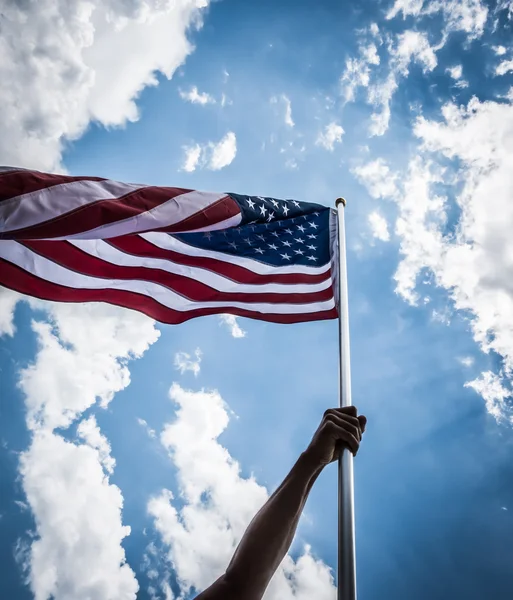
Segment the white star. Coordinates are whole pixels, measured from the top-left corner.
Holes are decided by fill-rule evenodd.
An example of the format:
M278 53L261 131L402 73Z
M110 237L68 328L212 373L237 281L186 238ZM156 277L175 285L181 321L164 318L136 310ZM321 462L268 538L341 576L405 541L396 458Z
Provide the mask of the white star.
M279 238L279 234L275 231L271 232L271 236L272 235L276 237Z
M284 213L286 217L289 211L290 210L286 204L284 204L283 207L283 213Z
M278 249L276 245L272 244L268 244L269 248L274 249L272 250L276 250Z
M278 208L279 206L278 202L276 200L272 199L271 198L271 202L275 208Z
M286 260L290 260L290 256L286 253L282 254L281 253L281 257Z
M256 198L257 198L263 202L267 201L266 200L264 197L256 196Z
M315 251L316 249L317 248L313 245L308 245L307 247L312 250Z
M293 231L291 229L287 228L286 230L285 228L285 232L291 235L293 234Z
M301 249L297 249L293 251L296 252L294 253L301 255L305 254L304 253Z
M303 244L304 242L305 241L301 238L297 238L294 240L298 243L299 243Z
M237 248L237 244L234 242L230 242L229 244L235 251Z
M257 234L257 236L256 237L262 241L265 241L265 236L261 235L262 234Z
M310 256L309 255L308 260L316 261L318 259L314 256Z
M249 198L248 197L247 202L248 206L253 210L255 205L255 203Z
M303 233L305 231L305 227L301 225L297 225L297 229L298 229Z
M313 216L318 216L320 213L317 211L313 213L315 215Z
M292 202L295 206L299 208L300 207L300 203L294 200Z
M314 228L315 229L319 228L318 227L318 225L316 223L312 222L313 223L309 223L310 227Z
M248 238L245 238L244 240L248 245L252 246L253 242Z
M257 248L254 250L260 254L264 254L264 250L260 248Z
M270 212L267 218L268 223L269 222L273 219L274 219L275 215L273 212Z
M210 241L211 238L213 237L211 233L210 232L206 232L208 233L205 233L203 237L207 238Z
M311 239L316 239L317 236L314 234L308 234L308 236L307 237Z
M287 241L284 241L282 242L284 246L289 247L291 247L291 243Z
M302 215L302 218L306 220L310 217L307 215Z
M263 205L260 206L260 211L261 215L265 217L267 210L265 206Z

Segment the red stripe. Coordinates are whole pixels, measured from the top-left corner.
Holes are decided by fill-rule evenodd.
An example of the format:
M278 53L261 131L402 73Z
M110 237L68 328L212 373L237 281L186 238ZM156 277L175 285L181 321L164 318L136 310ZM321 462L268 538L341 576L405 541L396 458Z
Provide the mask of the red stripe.
M117 290L80 290L58 285L39 278L0 258L2 278L1 284L20 293L46 300L77 303L86 302L103 302L139 311L160 322L170 324L178 324L196 317L224 313L228 312L235 315L265 321L279 323L296 323L338 318L336 308L316 313L292 314L264 314L242 309L229 308L210 308L181 312L165 307L153 299L137 293Z
M268 283L312 284L324 281L331 276L331 268L327 264L326 271L314 275L298 273L280 273L278 266L275 274L258 274L242 266L208 257L191 256L174 251L160 248L138 235L122 236L109 240L110 245L130 255L168 260L182 265L201 268L215 272L237 282L250 284L255 283L263 284Z
M0 172L0 202L17 196L48 188L53 186L76 181L104 181L105 178L81 176L76 177L48 174L35 171L17 170Z
M101 226L136 217L142 213L149 211L178 196L190 192L191 190L179 188L149 186L129 193L119 198L99 200L76 208L52 219L36 225L6 233L0 236L5 239L44 239L69 236L92 230ZM159 228L153 226L144 231L159 231L180 232L202 228L224 220L240 213L240 209L235 201L229 197L225 196L199 212L192 215L177 223Z
M281 293L269 292L265 293L227 292L219 291L203 283L181 275L173 274L157 268L153 268L116 265L84 252L66 241L31 241L22 244L38 254L72 271L93 277L108 280L118 279L128 281L147 281L162 285L182 296L196 302L226 302L292 304L303 304L327 301L333 297L333 292L331 286L321 291L309 293Z

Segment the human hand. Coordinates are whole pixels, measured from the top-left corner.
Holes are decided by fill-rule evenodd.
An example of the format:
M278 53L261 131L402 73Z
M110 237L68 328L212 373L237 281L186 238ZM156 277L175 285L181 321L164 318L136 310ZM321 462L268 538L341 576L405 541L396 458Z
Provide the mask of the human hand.
M322 420L307 449L305 454L319 466L322 467L338 459L343 449L348 448L355 455L357 454L367 420L365 416L358 416L356 407L351 406L344 408L334 408L326 410Z

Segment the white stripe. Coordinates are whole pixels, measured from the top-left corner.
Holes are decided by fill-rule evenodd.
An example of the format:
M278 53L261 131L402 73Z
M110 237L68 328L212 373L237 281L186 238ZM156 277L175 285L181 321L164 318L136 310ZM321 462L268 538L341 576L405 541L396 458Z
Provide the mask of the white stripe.
M276 266L264 263L256 259L247 258L239 256L229 255L223 253L208 249L199 248L185 243L172 236L165 233L154 232L140 234L141 237L158 247L166 250L170 250L191 256L210 258L237 265L259 274L267 274L276 272ZM325 264L317 267L305 265L290 265L279 266L280 274L298 274L317 275L325 273L329 270L329 265Z
M179 223L227 196L225 194L193 191L177 196L150 210L130 218L103 225L93 229L76 234L52 238L56 240L85 239L107 239L149 230L157 229ZM233 218L237 224L242 218L240 213Z
M0 231L7 232L36 225L63 215L71 211L102 199L114 199L146 186L138 184L127 184L108 180L104 181L81 180L57 185L11 198L0 204Z
M242 220L242 214L240 213L225 220L202 228L192 230L187 230L188 233L202 232L211 231L215 231L219 230L226 229L239 225Z
M57 185L11 198L0 204L0 231L9 232L43 223L100 200L113 200L147 186L139 184L127 184L110 180L100 181L81 180ZM65 236L52 239L66 239L70 237L81 239L107 238L169 226L188 218L226 196L224 193L190 191L173 198L148 211L113 223L103 225L88 231L72 236Z
M151 269L158 269L189 278L202 283L224 293L272 293L297 294L312 293L324 290L331 286L331 278L319 283L307 284L283 284L279 283L257 284L247 284L239 283L212 271L196 267L184 266L169 260L136 256L123 252L101 240L81 241L70 242L75 246L90 255L115 265L130 267L145 267ZM282 267L276 267L279 271Z
M197 302L189 300L161 285L149 282L99 279L71 271L33 252L21 244L10 240L0 243L0 257L45 280L63 286L78 289L112 289L128 291L138 293L154 299L164 306L177 311L184 312L199 309L212 308L222 310L237 308L263 314L271 313L278 314L309 314L334 309L334 299L318 303L298 304L287 304L228 302Z

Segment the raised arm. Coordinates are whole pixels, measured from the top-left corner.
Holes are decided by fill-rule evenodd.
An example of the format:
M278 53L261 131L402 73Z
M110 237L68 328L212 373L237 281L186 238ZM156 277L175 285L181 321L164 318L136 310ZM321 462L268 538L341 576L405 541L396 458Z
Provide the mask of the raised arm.
M357 411L355 407L331 409L327 410L307 449L303 452L285 479L252 520L240 542L226 571L214 584L199 595L196 600L260 600L264 593L273 575L289 549L295 533L299 519L310 491L319 474L326 465L338 459L342 448L347 447L356 455L366 423L365 416L357 416Z

